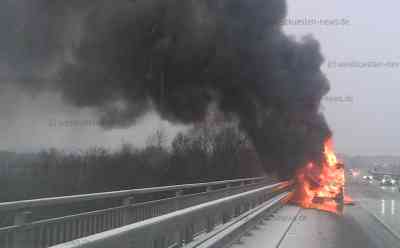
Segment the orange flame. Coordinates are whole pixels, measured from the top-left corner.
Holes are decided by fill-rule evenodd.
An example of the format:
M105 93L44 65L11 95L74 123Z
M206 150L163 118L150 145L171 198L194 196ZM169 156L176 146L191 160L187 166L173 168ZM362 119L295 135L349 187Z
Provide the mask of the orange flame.
M345 176L344 173L344 165L339 162L333 150L333 143L331 139L327 139L324 145L324 161L322 162L322 166L317 166L311 162L296 173L296 178L297 184L293 195L292 202L304 208L313 208L335 213L340 214L343 212L343 205L346 203L351 203L352 201L350 197L344 195Z

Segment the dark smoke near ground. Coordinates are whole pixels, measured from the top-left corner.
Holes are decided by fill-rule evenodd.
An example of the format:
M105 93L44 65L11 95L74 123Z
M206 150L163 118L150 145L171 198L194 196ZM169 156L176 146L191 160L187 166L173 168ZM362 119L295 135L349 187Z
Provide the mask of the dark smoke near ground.
M323 60L318 42L311 37L304 37L300 42L283 34L281 24L286 15L286 3L281 0L137 0L99 1L21 0L7 6L26 18L23 34L17 32L5 39L5 48L14 48L15 40L24 42L16 45L24 48L7 49L6 58L13 58L6 67L8 71L19 71L16 77L40 79L20 80L26 88L49 87L62 93L67 102L79 107L91 107L98 111L103 125L107 128L133 125L137 119L149 110L156 109L162 117L172 122L183 123L201 122L205 118L210 104L215 103L224 114L237 117L241 127L249 136L265 162L267 171L276 171L284 178L289 177L297 166L302 165L308 160L320 160L323 140L331 134L324 118L318 111L321 99L329 89L329 84L320 69ZM50 80L40 80L41 75L50 75ZM14 15L6 20L20 22Z

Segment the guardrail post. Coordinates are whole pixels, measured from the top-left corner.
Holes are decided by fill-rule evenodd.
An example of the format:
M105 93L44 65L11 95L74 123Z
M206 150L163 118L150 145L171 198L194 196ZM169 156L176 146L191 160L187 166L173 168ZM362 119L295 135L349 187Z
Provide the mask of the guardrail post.
M176 242L174 246L171 247L175 248L179 248L183 246L183 234L182 227L180 226L175 234L176 236L175 235L176 239Z
M183 195L183 190L177 190L175 194L177 198L178 197L179 197Z
M187 223L185 227L185 244L187 244L192 241L193 241L194 235L194 223L190 222L191 223Z
M206 228L206 232L210 232L214 229L214 225L213 220L211 216L209 216L207 217Z
M14 225L22 225L30 222L30 217L31 219L32 212L28 211L23 211L25 212L20 212L15 215L14 220Z
M16 248L23 248L21 247L28 248L33 247L33 239L32 234L28 228L20 231L17 231L14 235L13 246L11 247ZM14 225L18 226L22 226L30 223L31 222L32 212L28 211L18 212L14 217Z
M177 210L181 209L182 205L181 207L181 201L180 203L181 199L180 199L183 195L183 190L177 190L175 193L175 210Z
M222 216L222 223L225 224L228 222L229 222L230 218L230 214L229 213L227 209L226 212L225 210Z
M233 218L236 217L235 206L236 205L230 205L232 206L228 206L223 213L222 219L223 223L224 224L228 222Z
M206 217L206 232L210 232L213 231L213 230L215 226L215 217L213 213L209 212Z
M134 197L132 196L125 198L122 203L125 208L123 210L123 225L127 225L131 223L132 221L131 210L129 206L133 204L134 202Z
M224 194L223 197L224 195L224 197L229 195L229 193L231 190L229 189L233 186L229 183L227 183L225 187L227 189Z
M167 244L165 236L160 236L162 237L155 238L153 241L153 248L163 248L167 247Z
M213 191L213 187L211 186L207 186L205 190L206 193L209 193ZM208 194L207 197L208 202L209 201L214 199L213 196L213 194Z
M237 217L241 215L242 211L241 210L241 206L239 205L235 205L234 208L234 217Z

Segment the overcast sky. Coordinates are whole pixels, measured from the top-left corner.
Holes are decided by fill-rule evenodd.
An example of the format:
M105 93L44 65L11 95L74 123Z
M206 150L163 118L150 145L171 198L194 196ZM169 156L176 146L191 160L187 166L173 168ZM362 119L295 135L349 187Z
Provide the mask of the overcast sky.
M166 130L169 141L180 131L185 130L185 127L174 125L162 120L154 113L149 113L139 120L135 126L127 129L119 129L105 130L99 125L97 116L89 109L80 109L65 105L62 101L60 96L48 93L31 96L28 96L16 90L7 90L7 94L0 99L0 112L8 117L0 120L0 150L29 152L52 147L69 151L75 151L98 146L110 149L114 149L118 148L125 143L129 143L139 146L145 145L149 136L153 135L156 130L161 129Z
M298 37L311 33L320 41L323 53L326 59L323 69L331 83L331 90L323 104L323 110L333 131L337 150L342 153L355 154L387 154L400 155L398 148L400 118L398 112L400 100L398 94L400 87L397 81L400 75L400 61L399 50L400 38L398 24L398 11L400 3L394 0L388 0L383 2L355 0L351 1L341 0L318 1L314 0L302 1L288 0L289 12L286 22L285 31ZM115 148L124 141L143 146L147 137L156 129L162 127L169 130L169 136L173 137L182 127L172 126L151 113L147 115L135 126L128 129L104 131L96 123L96 116L89 109L79 109L63 105L59 96L46 94L27 97L12 89L0 97L0 111L9 117L0 119L0 149L7 150L30 151L50 146L69 149L84 148L96 145ZM303 23L297 22L305 18L311 21L318 18L328 22L345 20L345 24ZM361 68L359 63L374 62L375 66ZM69 123L65 121L80 121L80 123Z
M325 108L324 112L333 131L337 150L341 152L353 154L400 154L399 145L400 117L399 113L400 101L399 93L400 87L399 81L400 75L400 30L398 26L398 11L400 4L397 0L377 1L366 1L356 0L352 1L338 0L317 1L313 0L302 1L288 0L289 11L287 24L285 28L286 32L298 36L311 33L320 41L326 62L323 68L331 83L330 97L352 97L352 101L341 101L330 98L326 99L323 104ZM331 20L336 19L345 19L349 21L349 25L293 25L293 20L303 18L313 19L314 18ZM361 68L360 63L365 63L370 61L384 64ZM354 61L356 66L347 66L342 63ZM332 65L336 60L337 66ZM332 66L327 67L330 61Z

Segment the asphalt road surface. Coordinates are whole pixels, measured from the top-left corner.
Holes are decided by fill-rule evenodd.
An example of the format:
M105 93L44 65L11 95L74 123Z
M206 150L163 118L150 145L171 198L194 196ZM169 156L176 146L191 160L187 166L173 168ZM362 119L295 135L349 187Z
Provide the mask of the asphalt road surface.
M400 208L400 193L396 187L382 187L377 183L366 183L358 179L348 179L348 184L346 189L349 194L355 201L355 206L345 206L344 215L340 216L316 210L306 209L301 209L295 206L287 206L278 211L276 214L252 230L238 242L231 247L236 248L300 248L304 247L311 248L400 248Z

